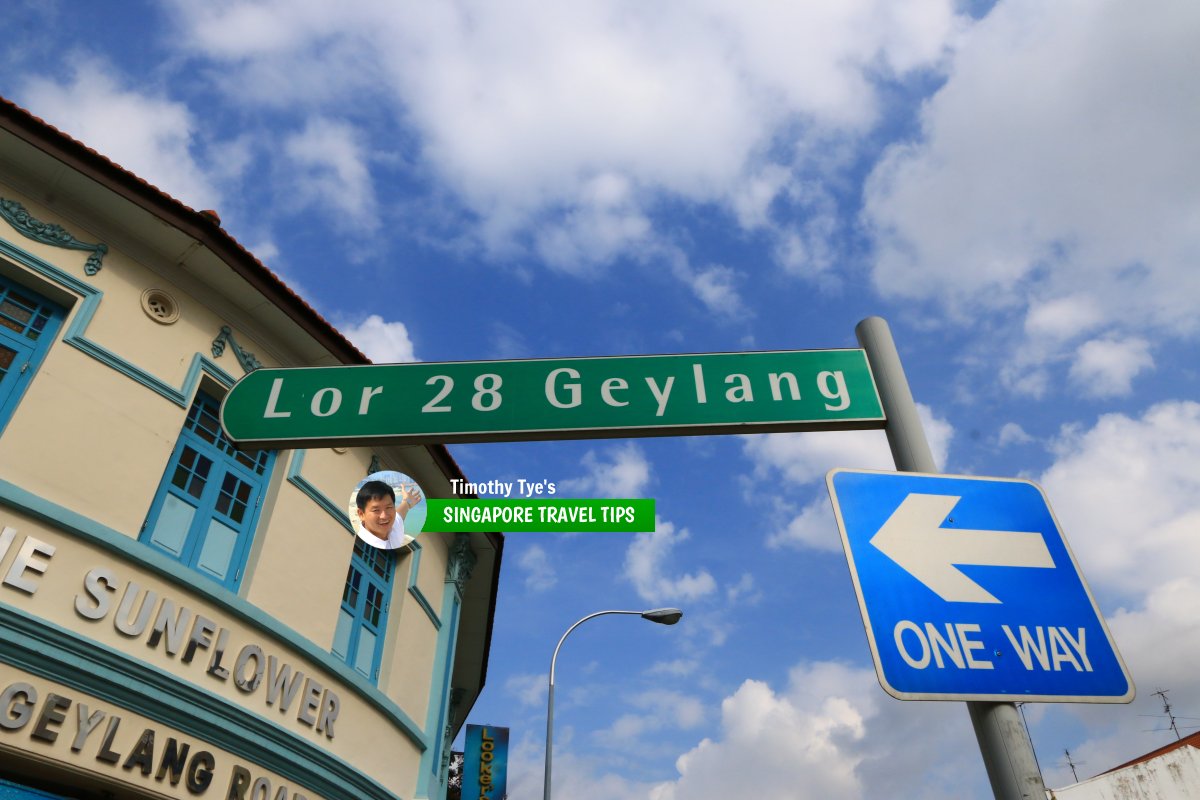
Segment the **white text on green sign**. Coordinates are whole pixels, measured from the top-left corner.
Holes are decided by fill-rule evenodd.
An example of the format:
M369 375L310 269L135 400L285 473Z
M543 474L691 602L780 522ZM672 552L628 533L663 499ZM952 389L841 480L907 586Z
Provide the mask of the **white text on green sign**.
M480 531L529 532L650 532L655 531L655 501L651 499L430 499L423 531L465 532Z
M289 446L365 442L466 442L880 428L885 421L870 370L862 350L810 350L739 353L406 364L258 370L247 375L233 387L222 405L222 422L231 438L242 443L279 443Z

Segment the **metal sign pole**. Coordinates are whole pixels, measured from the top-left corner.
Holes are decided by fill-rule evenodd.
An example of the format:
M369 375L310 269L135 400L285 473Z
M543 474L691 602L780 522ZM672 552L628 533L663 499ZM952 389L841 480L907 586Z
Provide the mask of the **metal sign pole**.
M938 473L893 339L886 321L878 317L869 317L856 326L858 341L865 351L876 382L887 421L885 429L897 471ZM1044 800L1046 791L1031 743L1022 725L1016 706L1011 703L967 702L968 709L996 800Z

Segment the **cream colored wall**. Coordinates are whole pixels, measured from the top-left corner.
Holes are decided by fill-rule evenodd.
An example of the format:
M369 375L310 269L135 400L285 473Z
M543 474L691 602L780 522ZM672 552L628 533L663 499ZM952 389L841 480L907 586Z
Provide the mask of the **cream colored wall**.
M19 577L35 585L32 594L0 582L0 601L36 618L59 625L162 670L268 720L355 765L358 770L389 787L413 787L421 754L412 741L373 705L354 692L339 685L339 680L269 631L247 623L207 599L115 555L25 515L0 507L0 526L17 529L16 541L0 561L0 576L8 576L23 541L30 536L54 548L43 572L27 571ZM251 694L238 689L232 676L222 681L207 673L213 648L200 649L193 660L185 664L181 653L169 654L164 641L148 647L149 630L131 637L116 628L122 596L130 583L156 594L157 603L169 598L177 611L182 607L207 618L229 632L223 665L232 671L241 648L251 644L337 693L340 704L332 738L296 718L302 697L298 696L286 711L266 703L268 678ZM101 619L93 620L81 615L75 605L95 609L95 601L85 587L85 577L93 568L105 568L114 578L111 605ZM135 617L144 595L140 595L133 608Z
M417 578L417 586L428 600L436 613L442 614L441 606L449 560L449 553L456 534L450 533L429 533L421 536L422 553L419 574Z
M81 310L81 302L19 264L7 263L3 271L52 299L67 298L68 316L0 439L0 479L136 540L184 421L186 409L63 341L63 335ZM88 254L39 244L23 237L0 219L0 236L104 293L84 336L174 387L180 387L197 352L211 360L211 344L223 324L231 324L239 344L270 366L278 365L270 353L287 352L287 344L257 339L253 325L231 309L228 318L210 308L221 299L181 272L174 265L112 247L99 274L87 277L82 268ZM279 454L240 591L241 597L326 652L330 647L354 539L321 507L286 479L289 453ZM223 608L112 553L0 506L0 512L17 527L59 547L32 598L0 586L0 599L201 685L259 714L280 715L236 691L232 683L214 682L200 670L117 632L110 621L90 622L76 614L70 601L80 590L83 575L93 566L109 565L123 581L134 580L222 623L238 641L256 641L283 654L289 650L267 630L235 621ZM396 576L379 687L421 726L426 718L438 630L407 592L411 557L401 557ZM411 742L354 691L339 691L343 705L335 743L308 729L303 733L406 797L414 786L420 755ZM343 454L324 449L307 452L301 474L340 508L347 502L351 487L364 476L371 452L358 448ZM441 612L449 536L425 533L417 583L437 614ZM141 311L140 296L148 286L166 290L180 303L180 321L164 326L151 320ZM105 241L104 232L84 229L74 219L62 219L29 197L0 184L0 195L21 202L38 220L61 223L82 240ZM243 375L230 346L216 363L235 378ZM313 664L302 666L329 687L338 682ZM286 656L299 666L304 661L294 653ZM389 462L388 467L403 470L405 464Z
M78 349L62 344L63 334L81 310L82 300L76 296L55 342L0 439L0 475L20 473L22 487L136 538L181 427L187 410ZM87 277L83 268L87 253L38 244L0 221L0 236L104 293L84 334L86 338L175 388L181 387L197 352L211 358L211 343L226 321L162 277L173 265L157 264L157 271L114 248L108 251L100 273ZM141 292L150 287L166 289L177 300L181 312L178 322L167 326L151 320L141 309ZM21 202L30 213L43 222L60 223L56 214L27 197L4 187L3 196ZM22 283L52 297L64 292L47 287L47 280L26 270ZM236 378L242 374L231 352L216 362ZM90 242L103 239L93 231L76 234ZM239 331L246 348L254 351L255 341ZM63 221L71 230L79 227L70 220Z
M21 746L28 744L39 713L51 692L71 700L71 706L62 711L67 718L60 726L49 728L59 734L53 743L38 742L41 758L61 770L85 776L91 788L98 788L106 783L135 788L143 796L189 799L197 796L187 791L185 777L172 787L170 780L156 779L137 768L125 769L99 761L96 757L112 716L121 718L110 748L127 758L145 730L154 731L156 770L168 738L176 738L180 744L189 743L192 758L200 750L208 751L214 759L211 782L202 794L217 797L226 796L236 766L247 769L255 780L265 778L270 783L272 797L284 787L288 798L300 793L308 800L322 800L322 796L256 764L251 754L239 754L223 749L213 742L206 742L59 683L20 671L0 662L0 690L18 682L29 684L38 693L33 717L20 731L8 731L0 743L0 760L7 750L21 754ZM73 751L72 744L77 725L75 718L80 704L85 705L90 713L103 712L103 716L78 752Z
M183 424L187 410L62 340L65 330L82 309L77 297L57 338L0 439L0 476L31 492L135 539L139 534ZM174 387L181 387L197 353L212 360L211 343L227 320L162 277L174 267L158 263L155 270L114 248L105 256L103 270L91 277L82 271L86 254L37 244L0 223L0 235L104 293L84 336ZM255 540L252 571L242 582L242 595L325 648L329 646L350 556L348 535L314 502L286 481L287 453L277 458L271 486L275 502L264 506ZM140 308L142 290L151 286L168 290L180 306L180 319L170 326L153 322ZM362 475L361 452L343 459L344 467L315 481L348 487ZM1 194L22 203L31 214L47 223L60 221L51 211L6 187ZM248 332L234 329L239 345L257 354L268 350ZM243 374L230 347L216 363L236 378ZM26 270L20 282L50 295L45 280ZM331 472L318 458L309 459L317 471ZM95 232L77 234L102 239Z
M278 495L260 523L256 542L258 549L247 576L246 599L266 612L287 622L299 633L326 650L331 646L341 597L355 541L350 533L296 486L281 478ZM321 488L342 485L339 492L326 491L325 495L335 502L361 478L355 459L346 455L327 460L324 454L337 455L327 450L306 452L301 474L312 483L314 475L322 474ZM286 471L286 465L280 462L275 469L282 476ZM333 473L337 478L330 479L325 473Z
M100 308L87 329L89 338L176 387L181 383L194 352L199 351L211 357L210 347L224 322L221 316L188 295L185 289L119 251L111 252L105 259L105 269L86 281L104 293ZM141 306L141 296L148 287L167 291L178 303L179 320L168 325L157 322L144 313ZM218 360L227 371L239 378L240 371L231 355L227 355ZM179 272L177 267L163 265L166 272Z
M331 647L337 618L338 602L328 602L330 594L340 599L354 543L353 537L325 512L313 518L311 501L295 486L285 481L280 488L281 500L274 504L270 520L260 524L261 550L252 571L247 600L282 620L295 620L295 630L324 648ZM426 719L439 632L423 608L408 592L413 557L406 552L398 552L378 686L419 725ZM342 452L324 448L306 451L301 473L310 484L341 508L350 506L353 488L365 477L371 454L361 449ZM422 548L417 583L435 612L440 615L448 556L446 548L453 538L445 534L429 533L418 536ZM305 575L304 597L297 592L297 582ZM405 465L391 460L388 466L405 472ZM327 564L346 565L338 569L322 568Z
M136 537L182 424L184 410L78 350L63 344L61 338L53 345L0 438L0 475L37 495L85 515L128 536Z
M405 561L397 577L396 596L392 609L400 608L396 620L389 620L391 629L385 653L390 668L380 674L380 688L415 720L424 721L428 710L438 642L438 631L426 612L409 592L411 562ZM417 538L422 548L416 584L434 612L441 618L449 552L447 548L453 541L453 534L423 533ZM449 621L441 619L443 626Z
M386 644L385 657L387 668L380 672L380 688L413 719L423 725L429 708L429 694L437 646L438 632L425 612L407 590L407 560L401 564L405 568L398 578L392 609L401 611L389 618L389 634ZM436 611L441 600L437 599L430 599Z

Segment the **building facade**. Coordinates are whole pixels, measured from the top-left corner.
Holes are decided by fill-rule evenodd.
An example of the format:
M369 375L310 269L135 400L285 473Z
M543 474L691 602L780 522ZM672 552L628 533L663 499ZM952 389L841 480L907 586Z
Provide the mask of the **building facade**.
M449 745L484 683L503 540L498 534L424 533L406 548L388 552L365 545L354 534L346 503L355 484L380 467L411 475L429 496L452 497L451 480L465 478L443 446L242 451L225 438L217 418L221 398L238 378L255 368L369 363L365 357L223 230L215 213L194 211L17 107L0 101L0 798L247 798L273 800L445 797Z

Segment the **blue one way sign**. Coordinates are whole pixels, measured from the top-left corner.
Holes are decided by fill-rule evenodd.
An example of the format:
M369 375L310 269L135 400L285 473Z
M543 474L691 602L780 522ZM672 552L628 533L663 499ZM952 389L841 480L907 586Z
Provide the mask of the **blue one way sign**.
M899 699L1070 702L1131 702L1135 689L1040 486L1024 480L834 469L826 478L879 678L884 689Z

